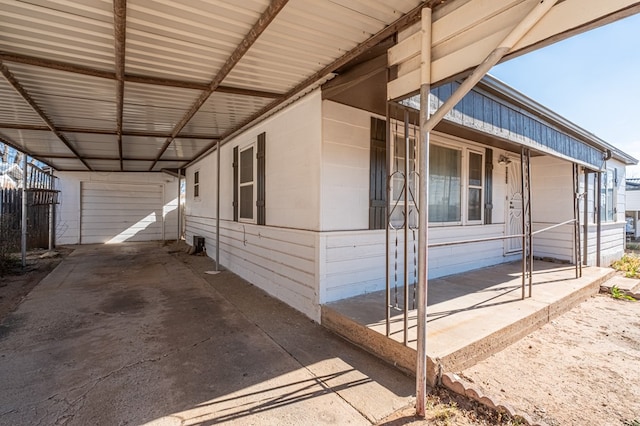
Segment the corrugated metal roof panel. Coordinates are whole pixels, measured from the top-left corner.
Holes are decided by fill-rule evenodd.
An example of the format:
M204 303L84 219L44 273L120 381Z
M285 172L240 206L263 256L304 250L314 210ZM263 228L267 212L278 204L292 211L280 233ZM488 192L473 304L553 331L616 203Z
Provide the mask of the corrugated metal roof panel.
M365 2L361 1L342 0L334 2L313 2L298 0L291 0L278 16L251 48L225 80L225 84L240 87L258 87L262 89L283 92L295 87L302 80L352 49L419 4L419 0L395 2L391 5L386 1L373 0ZM287 52L286 57L277 52ZM279 48L274 52L274 45Z
M212 78L240 42L269 3L267 0L245 0L241 3L212 0L186 0L179 2L159 0L154 1L142 0L130 0L127 5L127 54L126 71L148 75L177 78L195 81L206 82Z
M185 166L189 162L183 161L160 161L153 167L152 171L162 171L162 169L177 169ZM145 170L149 168L151 165L151 163L149 163L146 168Z
M114 126L116 113L115 96L115 81L62 71L19 64L11 64L10 69L18 81L56 126L80 127L115 130Z
M196 139L175 139L160 159L164 160L181 159L185 160L192 158L199 153L213 142L212 140Z
M223 134L244 121L252 115L273 101L272 99L261 98L214 92L205 103L203 106L187 124L182 133L210 134L213 138Z
M201 92L197 90L133 83L125 83L124 111L123 116L125 130L171 131L177 122L181 120L185 113L195 101Z
M73 154L52 132L48 131L27 130L7 129L0 129L0 135L6 138L8 142L11 142L19 147L22 147L36 156L43 156L47 154L62 155L67 155L72 156Z
M93 170L106 171L120 171L120 162L117 160L96 160L90 159L92 160L86 160Z
M151 161L128 160L123 162L123 165L124 171L132 171L145 170L145 171L149 169L153 163L152 161ZM159 167L158 170L159 171L161 167Z
M117 158L119 154L117 138L115 135L89 134L72 133L63 133L67 139L76 149L81 155L89 157L94 157Z
M4 78L0 78L0 123L17 124L43 125L45 124L29 105L13 88Z
M165 138L136 137L128 136L123 136L123 157L133 159L153 159L157 154L166 140Z
M113 70L114 45L113 40L113 7L111 1L99 0L86 0L78 2L59 0L32 0L28 2L21 2L9 0L0 0L0 29L0 50L75 63L105 70Z
M57 170L72 171L86 171L87 169L81 161L76 159L66 159L54 158L50 158L46 157L42 157L42 160L51 165Z

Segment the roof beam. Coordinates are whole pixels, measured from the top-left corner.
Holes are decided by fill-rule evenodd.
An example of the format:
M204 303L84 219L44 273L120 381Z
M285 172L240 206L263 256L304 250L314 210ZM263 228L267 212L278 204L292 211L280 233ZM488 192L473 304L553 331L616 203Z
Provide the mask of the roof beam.
M87 128L65 127L57 127L58 131L65 133L93 134L108 135L115 135L118 133L114 130L95 129ZM50 131L49 127L42 125L19 124L9 123L0 123L0 130L5 129L25 130L36 131ZM148 131L122 130L122 136L141 137L164 138L171 136L166 132L158 132ZM220 138L216 136L201 134L181 134L176 137L178 139L193 139L212 140L216 141Z
M227 59L222 67L210 83L208 89L203 92L182 119L176 125L171 133L171 137L167 138L162 148L158 153L156 157L156 162L160 159L173 140L193 117L211 95L220 85L225 78L237 64L282 9L287 4L288 0L272 0L269 5L241 42ZM150 168L150 171L155 165L155 161Z
M346 64L392 35L401 30L419 21L421 16L421 10L425 7L430 7L434 4L439 3L439 0L430 0L422 3L371 37L306 79L287 92L280 98L276 100L254 114L242 123L221 136L223 143L230 137L268 112L282 104L314 83ZM216 142L210 144L197 154L192 161L192 162L197 160L216 145Z
M0 61L0 71L8 82L39 116L44 121L47 126L56 136L83 164L88 170L92 170L88 163L84 160L78 152L62 133L57 129L53 123L39 106L35 102L13 75L2 61Z
M116 80L116 74L113 72L100 70L92 68L59 61L34 57L20 54L5 52L0 52L0 60L7 62L17 63L72 73L85 75L93 77ZM209 88L209 84L181 80L124 73L124 82L126 82L189 89L204 91ZM284 96L280 93L224 86L220 85L216 90L217 92L234 94L246 96L276 99Z
M120 161L120 157L109 157L91 156L87 156L83 158L88 161L102 160L109 161ZM46 154L43 158L52 159L75 159L77 158L72 156L63 154ZM125 161L148 161L146 162L154 161L154 158L143 158L123 157L122 160ZM178 158L174 158L172 159L162 159L157 162L188 162L188 159ZM34 156L30 153L26 153L30 156L38 159L37 156ZM4 142L4 139L0 137L0 142ZM11 145L9 142L7 145ZM14 146L14 148L19 149Z
M124 98L125 51L126 37L126 0L114 0L113 4L114 24L115 60L116 96L116 132L121 172L123 169L123 149L122 140L123 120Z

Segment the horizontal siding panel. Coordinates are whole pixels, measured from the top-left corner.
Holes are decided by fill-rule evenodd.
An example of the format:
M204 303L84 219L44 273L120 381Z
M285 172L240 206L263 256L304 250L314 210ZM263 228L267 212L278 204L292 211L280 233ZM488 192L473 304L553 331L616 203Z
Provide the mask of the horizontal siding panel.
M221 263L227 268L277 298L299 310L318 321L317 293L315 276L316 272L315 255L315 233L238 223L222 220L220 224L220 249ZM187 242L191 243L193 235L204 236L209 255L214 256L216 239L214 218L187 215Z

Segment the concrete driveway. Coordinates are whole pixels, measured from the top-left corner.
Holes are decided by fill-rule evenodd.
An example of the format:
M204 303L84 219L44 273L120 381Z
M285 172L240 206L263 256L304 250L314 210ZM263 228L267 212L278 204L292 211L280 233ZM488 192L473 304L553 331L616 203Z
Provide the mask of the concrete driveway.
M411 402L415 381L349 344L227 271L214 276L203 273L212 267L211 259L175 253L157 243L128 243L116 245L79 246L44 280L0 327L0 425L130 425L287 424L371 424Z

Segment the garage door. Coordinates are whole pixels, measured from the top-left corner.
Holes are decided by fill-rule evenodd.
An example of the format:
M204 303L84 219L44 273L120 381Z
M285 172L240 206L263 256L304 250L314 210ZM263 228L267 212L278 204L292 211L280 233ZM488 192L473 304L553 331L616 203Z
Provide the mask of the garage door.
M163 202L162 189L161 185L83 182L81 188L81 243L111 243L127 241L146 241L162 239L162 206Z

